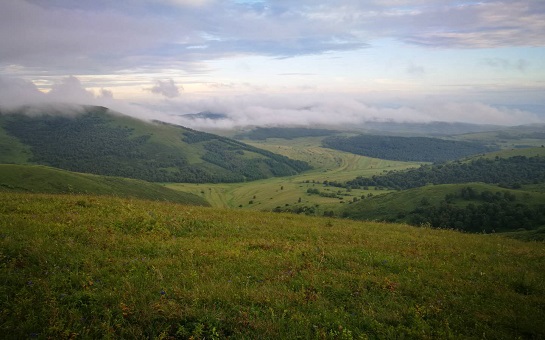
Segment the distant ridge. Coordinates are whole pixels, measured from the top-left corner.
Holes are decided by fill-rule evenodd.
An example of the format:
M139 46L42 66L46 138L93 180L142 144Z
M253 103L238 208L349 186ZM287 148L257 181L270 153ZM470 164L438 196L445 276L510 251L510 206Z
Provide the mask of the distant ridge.
M339 133L339 131L326 129L310 128L305 128L273 127L269 128L257 127L247 132L241 133L234 136L235 139L244 140L242 139L259 140L264 140L271 138L291 139L309 137L320 137L333 135Z
M204 111L199 113L191 114L186 114L182 116L193 120L199 119L203 119L218 120L227 119L228 117L226 114L210 112L211 111Z
M370 132L384 132L400 134L417 134L442 136L481 132L495 131L505 129L505 126L482 124L476 124L456 122L443 122L437 121L426 123L398 122L390 121L384 122L366 121L363 126L364 129Z

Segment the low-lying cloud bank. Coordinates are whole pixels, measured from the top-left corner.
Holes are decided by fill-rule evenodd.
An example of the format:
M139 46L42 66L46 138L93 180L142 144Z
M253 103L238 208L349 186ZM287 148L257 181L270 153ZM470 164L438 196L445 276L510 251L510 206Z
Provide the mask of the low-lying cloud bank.
M15 107L23 105L35 105L61 103L105 106L115 111L146 120L158 120L182 125L198 129L225 129L242 128L250 126L315 126L348 127L364 126L366 121L427 122L436 121L507 125L516 125L545 122L544 117L528 111L504 107L497 107L477 102L463 102L428 100L416 100L396 106L376 105L356 96L328 94L250 94L226 97L210 97L202 98L188 94L171 96L176 86L171 80L158 82L169 95L165 95L164 91L155 91L165 97L151 102L140 103L128 102L115 99L115 93L108 89L101 89L98 94L85 89L76 77L71 76L63 79L47 93L41 93L33 83L19 79L0 77L0 107ZM222 114L209 117L205 115L194 116L201 111Z

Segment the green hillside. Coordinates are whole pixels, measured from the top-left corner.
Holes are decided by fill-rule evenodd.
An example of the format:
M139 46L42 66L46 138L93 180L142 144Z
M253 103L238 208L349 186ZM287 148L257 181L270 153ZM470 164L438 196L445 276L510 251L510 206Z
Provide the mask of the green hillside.
M249 338L272 339L315 338L348 339L373 338L480 338L505 339L545 337L543 303L545 296L545 252L542 244L522 242L492 235L476 235L402 225L333 220L292 215L214 209L154 202L91 196L0 193L0 332L15 338Z
M31 163L46 165L73 171L141 179L156 182L238 182L272 177L293 175L311 168L305 162L297 161L223 137L191 130L184 127L161 123L148 123L112 112L104 107L87 107L64 109L52 107L32 108L32 114L25 114L25 107L15 112L3 112L0 116L0 150L6 151L6 156L1 156L4 162L22 163L27 160Z
M428 224L433 227L444 228L453 228L473 232L499 232L512 231L520 229L537 229L545 224L545 192L506 189L493 185L481 183L466 183L460 184L433 185L395 192L362 200L345 207L342 214L346 218L408 223L415 225Z
M209 206L206 200L196 195L170 189L160 185L138 180L78 173L43 166L4 164L0 164L0 191L18 192L51 193L57 194L61 193L82 194L107 195L173 202L195 205Z
M391 171L385 174L371 177L365 177L361 176L353 180L346 182L347 186L355 187L368 186L382 186L397 189L406 189L424 186L428 184L449 184L473 182L480 182L496 184L506 187L518 188L522 184L541 183L545 182L545 157L540 155L528 157L517 155L505 158L493 154L493 157L486 157L474 158L467 162L456 161L442 164L424 165L418 168L404 171ZM537 154L533 150L532 155Z

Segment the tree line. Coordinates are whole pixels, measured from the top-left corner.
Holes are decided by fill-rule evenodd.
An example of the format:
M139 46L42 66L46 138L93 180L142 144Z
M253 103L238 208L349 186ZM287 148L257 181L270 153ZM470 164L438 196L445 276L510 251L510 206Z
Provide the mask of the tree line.
M508 192L499 192L493 193L489 191L477 192L472 187L465 187L457 194L446 195L438 206L434 206L423 200L419 206L402 219L413 225L429 224L433 228L450 228L470 232L484 232L489 233L493 232L512 231L519 229L536 229L545 225L545 204L535 207L516 202L516 196ZM453 204L456 198L475 201L462 207Z
M430 162L435 162L453 160L472 155L493 151L497 149L489 147L477 142L456 141L425 137L409 137L366 135L359 135L350 137L333 136L325 138L322 142L324 147L335 149L365 156L390 160L405 161Z
M392 171L386 174L369 177L359 177L343 184L348 187L379 186L398 190L419 187L429 184L455 184L471 182L480 182L499 185L510 188L518 188L522 184L538 183L545 182L545 157L539 156L528 157L524 156L513 156L515 157L489 159L481 158L465 163L457 162L429 165L423 165L418 168L401 171Z

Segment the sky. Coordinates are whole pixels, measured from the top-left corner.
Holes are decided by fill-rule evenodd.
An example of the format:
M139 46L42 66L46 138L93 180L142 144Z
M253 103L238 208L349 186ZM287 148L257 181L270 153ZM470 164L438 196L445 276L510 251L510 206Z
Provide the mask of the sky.
M545 122L545 0L471 1L448 0L149 0L1 0L0 5L0 107L10 107L27 104L64 103L103 105L135 117L163 120L196 128L231 129L253 125L270 126L363 126L366 121L390 121L413 122L443 121L488 124L515 125ZM190 119L182 115L209 112L225 114L226 120Z

